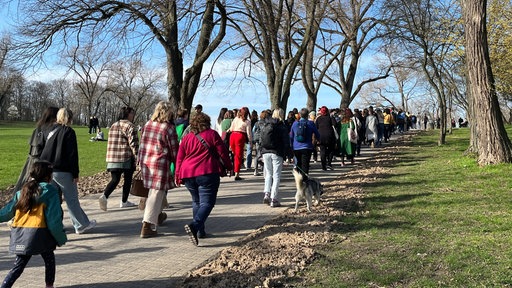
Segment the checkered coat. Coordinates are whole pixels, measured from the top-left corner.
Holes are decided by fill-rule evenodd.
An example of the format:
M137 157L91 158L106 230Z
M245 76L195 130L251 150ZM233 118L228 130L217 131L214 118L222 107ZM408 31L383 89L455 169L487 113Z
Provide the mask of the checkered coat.
M170 164L175 163L178 150L178 144L176 130L174 124L166 122L162 123L149 120L144 126L141 134L140 145L138 156L138 160L141 170L143 179L144 187L157 190L166 190L174 188L174 178L170 170Z
M110 128L108 136L107 150L106 157L106 162L111 163L125 162L137 156L139 145L138 131L137 130L133 123L128 120L119 120L113 124Z

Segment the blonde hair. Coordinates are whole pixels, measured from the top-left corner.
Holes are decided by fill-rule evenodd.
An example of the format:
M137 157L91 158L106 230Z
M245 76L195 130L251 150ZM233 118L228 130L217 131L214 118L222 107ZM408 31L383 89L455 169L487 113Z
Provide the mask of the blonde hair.
M278 108L274 110L272 114L272 118L279 119L281 121L285 120L284 119L284 110L280 108Z
M56 123L58 124L65 125L67 126L71 124L73 118L73 114L72 111L66 108L60 108L56 116Z
M151 116L151 120L153 121L160 122L160 123L173 121L174 115L173 111L172 110L172 106L170 102L166 101L160 101L156 106L153 115Z

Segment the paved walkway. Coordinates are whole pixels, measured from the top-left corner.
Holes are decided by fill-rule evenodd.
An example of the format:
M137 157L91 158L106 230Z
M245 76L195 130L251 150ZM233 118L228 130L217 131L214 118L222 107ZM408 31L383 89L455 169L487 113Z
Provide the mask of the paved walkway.
M191 220L191 202L189 192L183 187L171 190L168 194L168 201L173 208L167 209L168 219L159 229L159 237L143 239L139 237L143 212L136 207L130 208L119 208L120 191L116 190L109 199L108 212L100 210L98 204L98 195L90 195L81 199L82 207L91 219L96 219L98 223L97 227L85 234L79 235L68 232L68 243L56 250L57 271L55 287L74 287L101 288L114 287L131 288L172 287L178 279L222 250L261 226L274 216L294 205L295 186L290 166L284 166L280 192L283 207L271 208L262 204L263 176L253 176L251 171L242 172L243 181L234 181L233 177L222 179L217 203L207 222L207 233L213 234L212 238L200 239L199 248L191 244L182 227ZM14 287L44 287L44 263L40 256L34 256ZM14 257L8 253L9 231L5 224L0 225L0 281L12 267ZM343 174L351 165L341 168L339 162L335 162L335 171L321 171L319 163L312 163L311 175L324 181L329 181ZM74 231L66 214L63 222L68 231ZM130 195L130 201L138 203L138 198ZM365 149L362 156L372 154Z

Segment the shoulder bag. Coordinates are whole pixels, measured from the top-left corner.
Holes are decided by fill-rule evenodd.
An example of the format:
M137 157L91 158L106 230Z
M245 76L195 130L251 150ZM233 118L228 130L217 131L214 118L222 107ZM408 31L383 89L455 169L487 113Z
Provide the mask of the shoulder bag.
M219 163L220 163L222 172L221 172L220 176L223 177L228 175L227 171L225 164L220 156L215 150L211 148L201 136L197 133L195 135L197 138L212 155L213 158L218 159ZM231 176L231 172L229 175L230 176Z

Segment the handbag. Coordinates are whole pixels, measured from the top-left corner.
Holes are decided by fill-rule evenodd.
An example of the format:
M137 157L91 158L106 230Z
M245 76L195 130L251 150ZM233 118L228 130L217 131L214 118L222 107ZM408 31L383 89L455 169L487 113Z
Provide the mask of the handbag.
M215 150L211 148L201 136L197 133L195 135L197 138L211 154L212 154L213 158L218 159L219 163L220 163L222 172L220 174L221 177L227 176L228 175L227 170L225 165L222 159ZM230 176L231 176L231 172L229 175Z
M142 175L141 171L139 170L137 171L136 171L133 177L132 184L130 191L130 194L140 197L147 198L149 193L149 188L145 188L143 184Z
M357 133L356 133L354 128L351 127L352 121L351 123L347 129L347 134L350 142L353 143L357 143Z

